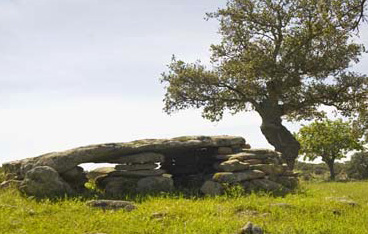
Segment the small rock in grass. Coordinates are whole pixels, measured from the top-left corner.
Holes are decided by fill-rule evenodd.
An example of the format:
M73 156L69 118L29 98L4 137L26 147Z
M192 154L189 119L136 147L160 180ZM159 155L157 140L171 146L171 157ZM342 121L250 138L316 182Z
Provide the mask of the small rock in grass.
M340 216L341 215L341 211L336 209L333 209L332 212L334 215Z
M163 219L166 215L167 217L167 213L157 212L156 212L152 214L151 217L153 219Z
M353 200L350 199L345 197L328 197L325 199L335 201L341 203L341 204L345 204L349 205L353 207L359 206L359 204Z
M131 211L137 208L132 202L119 200L95 200L91 201L87 201L86 205L97 208L100 208L104 210L114 210L123 209L127 211Z
M262 229L258 226L253 224L252 222L248 222L240 231L239 234L262 234L264 233Z

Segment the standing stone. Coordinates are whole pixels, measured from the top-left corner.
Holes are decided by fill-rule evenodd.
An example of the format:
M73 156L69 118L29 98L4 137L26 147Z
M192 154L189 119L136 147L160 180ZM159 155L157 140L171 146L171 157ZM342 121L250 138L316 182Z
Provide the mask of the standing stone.
M220 183L208 180L208 181L205 182L200 189L202 193L213 196L220 195L224 193L224 189L222 185Z
M168 177L159 176L155 176L153 177L148 177L140 179L137 184L137 191L140 192L168 192L173 190L174 188L174 183L172 179Z
M85 188L85 184L88 180L84 171L82 167L78 166L72 169L61 174L61 176L74 190L79 191L83 191Z
M39 166L32 169L26 173L25 177L20 186L20 190L26 194L31 196L42 197L46 197L63 196L67 194L71 194L74 192L71 188L59 175L57 171L50 167L46 166Z

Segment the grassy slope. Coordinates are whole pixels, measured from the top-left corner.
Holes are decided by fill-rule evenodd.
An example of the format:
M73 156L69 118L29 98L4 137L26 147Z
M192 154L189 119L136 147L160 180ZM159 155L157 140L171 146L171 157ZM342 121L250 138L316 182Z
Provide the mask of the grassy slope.
M303 185L305 192L276 198L265 195L252 195L244 197L230 196L224 196L213 198L206 198L188 199L181 197L170 196L166 197L147 197L137 200L138 209L131 212L119 211L104 211L87 207L81 199L67 199L57 202L53 202L46 200L40 202L20 196L16 191L11 189L0 191L0 233L38 233L106 233L110 234L119 233L165 233L169 234L184 233L198 233L202 234L219 233L236 233L247 221L251 221L261 226L269 233L303 233L364 234L368 233L368 182L352 182L350 183L319 183ZM332 196L337 197L347 196L360 204L357 208L325 199ZM288 203L293 207L285 207L271 206L272 203ZM163 218L152 217L152 213L161 213L165 214ZM334 214L334 210L341 214Z

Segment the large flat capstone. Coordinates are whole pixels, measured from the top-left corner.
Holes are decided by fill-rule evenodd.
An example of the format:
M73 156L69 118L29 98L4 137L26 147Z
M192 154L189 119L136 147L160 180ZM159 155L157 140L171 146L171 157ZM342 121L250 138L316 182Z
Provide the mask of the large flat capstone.
M168 139L148 139L122 143L97 144L73 149L61 152L54 152L31 158L27 158L22 160L5 163L2 166L7 173L15 173L20 179L24 178L25 174L32 169L39 166L47 166L52 168L59 173L64 173L76 167L77 165L85 163L93 163L120 162L129 163L128 158L136 158L131 155L142 155L144 153L148 153L152 155L156 158L152 160L145 158L145 162L158 162L162 161L159 156L157 161L157 154L165 155L166 153L197 149L214 147L221 147L244 146L245 142L244 138L231 136L187 136Z

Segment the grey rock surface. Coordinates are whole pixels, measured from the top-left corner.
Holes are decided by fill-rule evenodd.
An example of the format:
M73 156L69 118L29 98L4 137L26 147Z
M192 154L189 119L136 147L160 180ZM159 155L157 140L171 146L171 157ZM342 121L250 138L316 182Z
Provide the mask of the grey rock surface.
M201 192L208 195L213 196L215 196L220 195L224 193L224 189L222 185L220 183L208 180L208 181L205 182L200 189Z
M261 227L258 226L253 224L252 222L248 222L240 231L239 234L262 234L264 233Z
M57 171L50 167L46 166L39 166L32 169L26 173L25 178L20 185L20 190L26 194L31 196L42 197L49 197L62 196L73 193L73 191L69 185L69 184L64 181L60 176Z
M166 192L173 191L174 189L174 183L172 179L168 177L158 176L154 176L152 177L148 177L140 179L137 183L137 192Z

